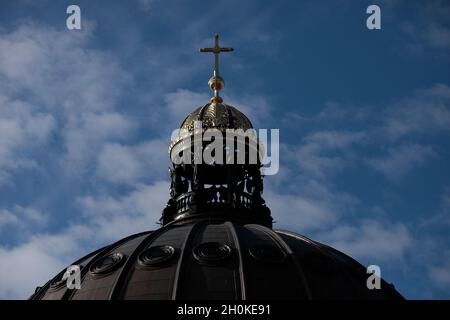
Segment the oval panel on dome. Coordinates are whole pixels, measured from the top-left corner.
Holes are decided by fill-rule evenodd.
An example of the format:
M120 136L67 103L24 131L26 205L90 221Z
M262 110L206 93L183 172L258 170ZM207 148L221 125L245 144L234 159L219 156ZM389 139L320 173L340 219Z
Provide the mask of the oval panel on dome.
M93 263L89 269L90 272L95 276L101 276L109 274L116 269L122 265L122 264L125 260L125 255L119 252L115 252L117 253L112 253L105 256L99 258Z
M216 242L206 242L196 246L193 250L193 254L196 260L201 263L210 264L214 264L218 262L226 259L230 257L232 250L228 245Z
M67 285L67 280L69 279L63 279L63 278L69 267L59 273L51 282L49 288L53 291L59 290L61 288ZM83 266L81 265L77 265L81 271L83 268Z
M176 250L173 246L167 245L160 246L154 246L146 249L139 254L138 260L138 264L143 267L158 267L166 264L173 260L176 254Z
M249 252L252 257L256 260L263 262L272 263L279 263L283 262L286 257L286 254L280 249L273 246L265 245L254 245L249 248Z
M64 269L56 278L51 281L50 285L50 289L55 290L57 290L64 286L67 282L67 280L65 279L63 279L63 277L66 271Z

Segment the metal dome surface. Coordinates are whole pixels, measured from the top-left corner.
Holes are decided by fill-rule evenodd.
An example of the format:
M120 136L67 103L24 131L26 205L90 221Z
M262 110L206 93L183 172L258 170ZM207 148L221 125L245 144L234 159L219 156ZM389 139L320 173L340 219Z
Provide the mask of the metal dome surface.
M30 299L68 299L72 300L87 299L136 299L163 300L178 299L237 300L248 299L252 300L265 299L275 300L310 299L402 299L400 295L392 286L383 281L381 290L369 290L366 285L367 276L366 269L356 261L339 251L295 233L273 229L257 224L241 224L223 220L205 220L168 225L156 230L133 235L90 254L76 262L81 268L82 280L80 290L69 290L65 285L59 286L51 285L59 282L63 273L59 274L33 295Z

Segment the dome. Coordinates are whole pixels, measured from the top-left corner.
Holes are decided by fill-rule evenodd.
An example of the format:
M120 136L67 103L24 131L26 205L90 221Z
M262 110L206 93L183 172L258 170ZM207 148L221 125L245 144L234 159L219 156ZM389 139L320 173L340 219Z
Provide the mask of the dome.
M194 134L194 126L196 121L201 122L202 130L211 129L216 129L224 132L228 129L239 129L246 131L253 128L252 124L245 114L244 114L236 108L230 105L220 102L222 103L209 103L198 108L188 115L182 123L180 127L180 131L177 138L169 145L169 157L173 149L187 136Z
M82 279L80 290L69 290L61 280L64 270L34 294L31 299L154 299L163 300L168 299L249 300L268 299L402 299L393 286L383 281L379 290L369 290L366 286L368 275L364 267L348 256L328 246L291 232L273 229L257 224L240 224L232 221L203 219L198 221L167 225L157 230L133 235L92 253L73 263L80 266Z
M392 286L381 279L381 289L371 290L367 287L368 274L363 266L348 256L330 247L289 231L274 230L271 212L263 197L263 176L261 160L247 161L251 150L261 150L258 146L243 151L235 147L220 146L217 150L225 148L229 155L241 154L244 163L191 162L192 156L202 152L188 153L196 145L182 140L197 134L196 121L202 121L201 132L210 129L218 129L221 133L230 129L252 130L252 124L246 116L235 108L224 103L218 94L224 83L218 74L218 62L217 55L221 52L230 52L233 48L219 48L217 34L214 48L205 48L202 52L212 52L216 55L214 77L208 81L215 94L211 102L195 110L181 124L182 133L171 144L169 150L173 166L169 170L171 182L167 204L162 211L159 229L132 235L91 253L72 264L78 266L81 271L81 288L68 289L65 269L32 295L30 299L60 299L64 300L95 299L202 299L238 300L253 299L402 299L401 295ZM172 154L189 155L180 162L173 161ZM200 152L210 147L209 141L201 144ZM256 137L245 141L246 147L257 141Z
M234 107L223 103L210 103L198 108L186 117L186 118L181 125L181 129L186 129L193 132L194 125L194 121L202 121L203 128L216 128L220 130L231 129L244 129L242 130L252 129L253 127L249 119L240 111Z

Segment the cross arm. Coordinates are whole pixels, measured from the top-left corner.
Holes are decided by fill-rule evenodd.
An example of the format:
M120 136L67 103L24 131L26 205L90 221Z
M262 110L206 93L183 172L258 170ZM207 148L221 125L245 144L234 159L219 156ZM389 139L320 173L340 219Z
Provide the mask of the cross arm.
M234 48L226 47L224 48L220 48L220 51L223 52L230 52L234 51Z
M220 47L218 48L202 48L201 47L200 52L211 52L215 53L226 52L230 52L234 51L234 48L229 48L225 47L225 48Z

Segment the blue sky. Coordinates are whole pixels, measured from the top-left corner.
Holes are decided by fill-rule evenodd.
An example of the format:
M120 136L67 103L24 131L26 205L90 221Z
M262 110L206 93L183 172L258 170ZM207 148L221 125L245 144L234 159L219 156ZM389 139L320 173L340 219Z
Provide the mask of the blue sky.
M214 32L220 32L223 45L235 47L235 52L221 58L221 72L227 83L222 95L225 101L246 113L257 128L280 128L280 173L265 178L265 197L279 228L287 228L333 246L354 257L365 265L374 264L381 266L382 276L409 299L450 298L450 16L450 4L445 1L257 1L172 1L168 0L104 1L12 1L0 0L0 298L26 298L40 285L82 255L131 233L153 229L168 196L167 149L171 133L192 110L208 101L211 94L206 82L211 75L212 57L198 53L198 48L211 45ZM376 3L382 8L382 30L370 31L366 28L366 6ZM82 31L66 30L66 9L71 3L81 6Z

